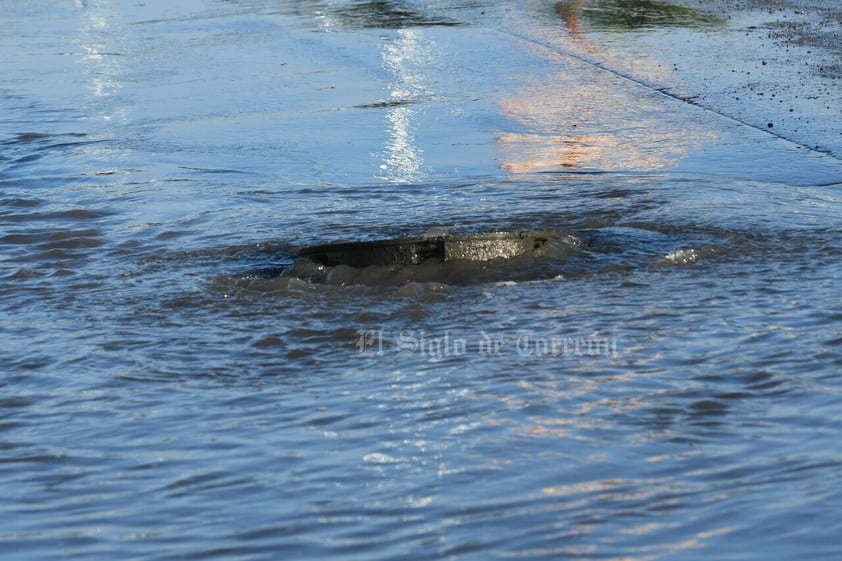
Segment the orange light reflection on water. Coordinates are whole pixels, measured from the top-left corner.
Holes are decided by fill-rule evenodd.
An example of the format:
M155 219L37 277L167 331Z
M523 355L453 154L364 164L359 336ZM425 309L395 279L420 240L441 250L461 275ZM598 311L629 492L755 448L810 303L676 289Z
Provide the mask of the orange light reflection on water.
M586 58L610 67L612 54L588 39L587 32L572 10L568 10L565 17L559 18L560 25L554 37L543 27L528 31L539 43L560 46L560 53L536 44L535 53L549 62L553 70L540 78L531 78L514 96L498 101L499 113L513 124L497 136L499 166L511 174L562 171L652 171L675 167L701 139L711 138L712 133L682 113L665 111L669 106L660 94L615 74L561 53L569 50L582 54ZM641 56L639 65L648 77L669 72Z

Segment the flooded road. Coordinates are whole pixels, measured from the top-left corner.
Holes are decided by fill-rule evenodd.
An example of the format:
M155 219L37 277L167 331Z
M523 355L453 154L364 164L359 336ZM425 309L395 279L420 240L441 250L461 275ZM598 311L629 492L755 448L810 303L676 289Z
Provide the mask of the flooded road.
M809 6L771 15L768 7L701 10L698 3L598 1L459 2L206 0L126 2L3 2L0 20L0 319L0 555L12 559L682 559L838 559L840 555L842 356L840 107L819 45L780 41L781 22L835 21ZM509 258L357 268L309 261L301 250L313 244L544 230L559 236L538 251Z

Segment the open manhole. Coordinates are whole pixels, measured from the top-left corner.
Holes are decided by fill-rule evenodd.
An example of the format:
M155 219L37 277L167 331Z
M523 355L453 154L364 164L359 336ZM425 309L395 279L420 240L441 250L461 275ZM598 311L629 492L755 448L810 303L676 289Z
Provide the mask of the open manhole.
M450 262L461 261L480 262L517 257L541 249L553 240L562 240L569 244L574 236L545 231L524 231L520 232L499 232L472 234L443 234L414 238L359 242L346 242L312 246L301 249L299 255L322 265L331 267L343 265L359 268L374 266L403 266L418 265L428 262Z

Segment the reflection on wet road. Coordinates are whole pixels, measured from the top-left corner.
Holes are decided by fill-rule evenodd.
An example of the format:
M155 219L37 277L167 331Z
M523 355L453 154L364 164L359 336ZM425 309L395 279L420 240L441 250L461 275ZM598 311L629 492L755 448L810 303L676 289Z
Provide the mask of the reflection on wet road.
M664 118L664 104L660 96L630 88L623 78L600 76L606 73L599 68L584 68L579 61L564 58L557 53L544 53L557 68L552 74L531 78L532 84L524 87L517 98L501 100L500 104L503 115L519 124L523 132L502 134L499 139L501 146L501 165L512 173L525 173L559 171L565 168L586 171L651 171L674 166L691 149L713 133L701 123L690 121L677 112L672 118ZM591 56L610 60L610 53L589 39L579 20L584 1L558 4L556 8L565 24L567 34L573 42ZM527 35L547 40L547 31L536 25L534 29L526 29ZM661 65L646 70L652 75L666 74Z
M533 85L525 86L518 97L499 101L502 115L516 123L522 132L503 133L499 138L501 166L512 173L527 173L562 171L566 168L584 171L652 171L675 166L690 150L713 136L713 132L705 129L703 123L688 121L682 118L664 119L661 112L662 100L635 92L611 80L596 80L586 72L571 73L566 64L557 73L536 78Z
M413 127L417 111L416 104L422 104L430 100L433 94L430 90L423 73L425 68L430 67L437 56L435 43L425 41L421 32L414 29L399 29L395 38L383 43L382 54L384 66L395 79L390 84L389 98L384 103L387 112L386 117L389 124L389 140L385 148L384 163L380 165L383 176L389 181L399 183L410 183L424 178L422 152L416 144Z
M754 177L777 178L782 171L777 154L781 151L792 152L809 148L767 127L751 126L743 119L732 116L726 108L699 103L699 96L689 93L676 66L658 58L658 45L636 40L645 34L692 33L705 37L724 28L725 20L714 14L664 2L631 3L609 0L588 2L583 0L555 3L529 2L531 16L515 15L501 29L534 46L537 56L547 58L555 69L540 78L531 78L515 97L500 101L502 114L521 126L518 131L506 131L500 136L502 165L513 172L557 171L561 168L592 170L654 170L667 168L696 173L708 173L709 165L698 160L716 160L719 173L743 175L746 168L732 156L766 161L766 165L751 170ZM812 177L807 182L834 183L838 161L807 154L804 173Z
M725 24L724 18L714 13L666 1L648 0L563 0L555 3L554 9L575 35L592 30L613 30L622 32L632 30L647 30L670 27L711 28Z

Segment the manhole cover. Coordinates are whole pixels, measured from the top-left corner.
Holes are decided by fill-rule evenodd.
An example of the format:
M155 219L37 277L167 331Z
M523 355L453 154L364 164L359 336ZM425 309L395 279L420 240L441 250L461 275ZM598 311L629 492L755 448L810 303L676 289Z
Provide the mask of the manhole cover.
M358 268L373 266L416 265L432 260L441 262L462 261L486 261L513 258L540 249L553 239L562 239L566 241L569 236L556 232L537 231L533 232L498 232L474 234L447 234L415 238L359 242L348 242L311 246L300 250L299 255L325 266L347 265Z

